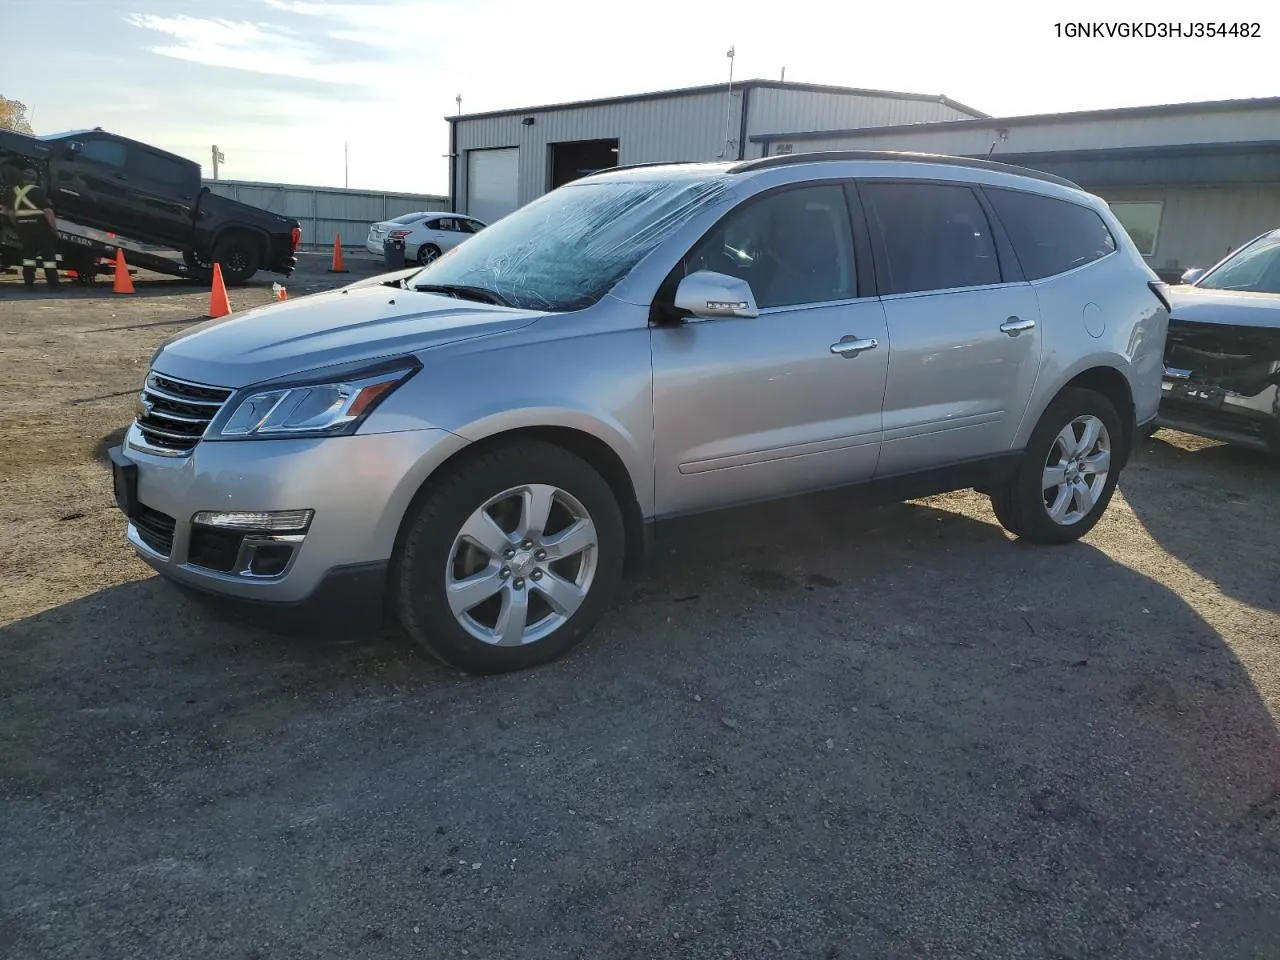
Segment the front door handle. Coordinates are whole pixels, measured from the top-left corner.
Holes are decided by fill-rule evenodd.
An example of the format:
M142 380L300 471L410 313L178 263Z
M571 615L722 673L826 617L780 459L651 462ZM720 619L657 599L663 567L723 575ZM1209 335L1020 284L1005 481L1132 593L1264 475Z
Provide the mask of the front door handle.
M831 353L848 358L852 358L865 351L878 348L878 340L873 338L861 339L847 335L839 341L831 345L830 349Z
M1018 336L1021 332L1032 329L1037 325L1033 319L1023 319L1013 316L1000 325L1000 330L1012 337Z

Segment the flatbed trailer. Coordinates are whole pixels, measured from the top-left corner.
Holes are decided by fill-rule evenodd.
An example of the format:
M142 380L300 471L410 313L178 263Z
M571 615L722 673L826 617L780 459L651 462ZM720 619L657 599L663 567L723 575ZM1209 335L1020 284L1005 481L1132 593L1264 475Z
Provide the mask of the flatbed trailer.
M99 274L113 274L116 249L122 250L131 273L139 269L204 283L209 281L209 272L198 264L193 270L181 253L148 246L119 236L58 218L57 223L57 253L60 274L74 270L76 282L87 285L94 283ZM0 230L0 264L19 267L22 261L21 249L16 235L11 228ZM42 275L38 270L38 280L42 280Z

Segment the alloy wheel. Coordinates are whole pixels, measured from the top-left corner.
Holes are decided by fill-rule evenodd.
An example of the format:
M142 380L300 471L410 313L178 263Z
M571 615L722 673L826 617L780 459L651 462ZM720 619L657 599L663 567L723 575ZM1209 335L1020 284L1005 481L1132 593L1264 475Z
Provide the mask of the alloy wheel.
M522 646L545 638L570 619L587 598L597 571L598 537L595 524L582 503L561 488L544 484L529 484L508 489L489 500L467 517L450 550L445 576L447 601L458 624L477 640L497 646Z
M1111 464L1111 439L1105 424L1097 416L1085 415L1073 419L1056 436L1047 456L1042 478L1044 505L1050 519L1061 526L1069 526L1079 522L1091 512L1103 494Z

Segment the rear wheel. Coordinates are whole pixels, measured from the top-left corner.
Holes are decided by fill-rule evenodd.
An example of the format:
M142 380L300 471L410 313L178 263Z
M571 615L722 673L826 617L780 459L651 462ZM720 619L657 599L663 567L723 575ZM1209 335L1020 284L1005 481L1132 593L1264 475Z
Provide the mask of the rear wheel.
M214 247L212 259L221 266L224 281L229 284L237 284L245 282L256 273L259 267L260 257L258 245L255 239L247 234L235 233L220 239Z
M441 256L441 251L435 244L422 244L419 248L416 259L419 265L425 266L437 259Z
M519 441L466 461L448 473L415 508L394 559L392 586L401 622L412 638L444 662L472 673L498 673L527 668L559 658L580 641L608 606L620 581L625 550L622 513L607 483L589 464L563 449L538 441Z
M1075 541L1093 528L1107 508L1118 480L1119 464L1124 462L1124 434L1118 413L1107 398L1090 390L1074 388L1064 391L1045 412L1033 432L1014 477L991 494L993 509L1002 525L1017 536L1036 542L1054 544Z

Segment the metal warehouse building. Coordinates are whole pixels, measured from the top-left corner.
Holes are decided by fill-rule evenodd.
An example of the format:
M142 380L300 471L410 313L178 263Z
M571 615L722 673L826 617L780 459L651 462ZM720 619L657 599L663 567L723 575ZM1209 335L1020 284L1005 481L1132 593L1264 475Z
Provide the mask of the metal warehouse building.
M978 118L987 116L945 97L750 79L730 87L725 84L450 118L451 196L458 210L489 222L575 178L610 166L669 160L743 159L762 155L748 151L753 139L786 130L847 129Z
M1064 176L1108 200L1155 271L1173 281L1189 266L1207 266L1256 235L1280 225L1280 97L994 118L945 97L750 79L731 88L720 85L450 118L451 206L489 222L579 176L609 166L668 160L748 159L766 155L858 149L917 151L992 158Z
M1186 267L1211 265L1233 249L1265 231L1280 226L1280 97L901 125L877 129L818 130L801 124L751 138L758 155L856 149L919 151L991 158L1064 176L1107 200L1151 265L1165 279L1176 279Z

